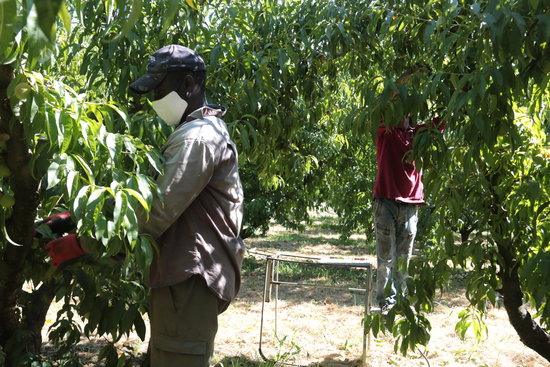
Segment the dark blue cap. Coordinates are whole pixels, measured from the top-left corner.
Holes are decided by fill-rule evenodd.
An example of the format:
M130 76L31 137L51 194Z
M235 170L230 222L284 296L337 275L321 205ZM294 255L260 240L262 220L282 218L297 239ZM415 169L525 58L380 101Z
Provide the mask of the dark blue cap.
M157 87L164 79L167 73L171 71L182 70L186 70L190 72L202 72L206 71L206 67L202 58L192 50L186 47L178 45L169 45L163 47L150 56L147 72L137 80L130 84L130 88L135 92L140 94L149 92Z

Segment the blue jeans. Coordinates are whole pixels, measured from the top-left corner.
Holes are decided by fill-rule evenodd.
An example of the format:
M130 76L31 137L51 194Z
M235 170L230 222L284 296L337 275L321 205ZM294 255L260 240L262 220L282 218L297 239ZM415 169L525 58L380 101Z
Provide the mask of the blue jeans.
M379 304L386 303L395 304L398 292L403 296L405 295L408 264L412 254L413 244L417 229L418 219L417 215L418 209L417 205L400 203L390 199L375 198L373 204L374 220L377 248L377 279L376 283L377 291L376 299Z

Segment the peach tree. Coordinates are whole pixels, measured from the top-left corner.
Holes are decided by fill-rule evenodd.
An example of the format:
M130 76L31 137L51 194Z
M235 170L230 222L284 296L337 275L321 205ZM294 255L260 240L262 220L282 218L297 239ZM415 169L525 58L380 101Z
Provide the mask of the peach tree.
M97 16L91 3L52 1L1 1L0 6L0 120L1 142L0 223L2 230L0 249L0 344L6 365L27 366L40 361L41 331L52 300L62 304L49 329L49 337L57 349L54 359L65 365L75 365L77 359L73 347L84 333L110 334L115 341L134 328L143 339L145 326L142 316L146 291L141 283L154 250L148 238L138 234L136 209L147 210L156 191L151 175L162 170L155 139L164 133L153 121L147 125L135 118L131 120L125 110L114 104L109 89L98 86L98 70L105 65L95 65L80 52L86 43L93 44L95 38L108 43L107 35L87 35L81 31ZM51 266L43 246L54 235L39 224L41 218L70 210L78 235L90 241L94 250L76 265L58 271ZM119 360L111 344L102 350L102 357L110 362ZM122 262L116 264L108 259L123 250L128 254ZM86 320L84 328L76 320L77 315ZM100 20L110 15L106 10Z
M550 21L548 5L542 1L313 1L177 1L108 0L104 1L0 0L0 191L2 240L0 250L0 356L14 366L40 362L40 334L51 300L61 301L61 308L48 333L58 352L49 361L63 365L79 365L74 348L82 335L109 334L112 341L134 329L143 337L147 289L142 285L155 245L137 230L136 210L146 210L156 190L152 177L162 169L158 150L169 130L152 116L147 101L128 93L127 84L145 70L147 56L165 43L183 43L203 54L208 68L208 99L229 106L226 122L239 147L241 172L246 191L246 236L267 229L271 219L297 229L309 221L308 210L328 206L338 211L344 235L359 229L370 233L370 200L375 172L373 134L382 119L393 123L406 113L423 122L438 114L449 122L444 135L427 130L415 140L416 159L425 172L426 191L433 210L423 213L430 220L418 245L420 251L411 264L410 297L400 301L405 315L369 316L364 325L374 332L392 332L396 337L396 348L405 353L429 342L429 316L437 288L444 288L457 270L465 273L469 307L462 313L457 328L462 334L470 324L482 329L481 320L491 305L503 305L523 342L549 360L549 207L548 94ZM93 243L93 253L60 271L50 266L43 246L52 234L34 224L42 218L65 209L73 213L78 233ZM131 365L128 357L109 343L100 356L109 365ZM125 260L114 264L109 257L125 249Z

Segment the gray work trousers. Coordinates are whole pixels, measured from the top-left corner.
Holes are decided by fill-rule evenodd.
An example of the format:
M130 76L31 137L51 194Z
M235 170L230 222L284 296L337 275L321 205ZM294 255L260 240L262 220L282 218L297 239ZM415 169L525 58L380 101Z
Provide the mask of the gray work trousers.
M194 276L183 282L172 286L152 289L150 314L151 328L151 367L209 367L214 347L214 341L218 327L218 315L228 307L229 303L218 298L207 286L203 278L199 276Z
M400 203L390 199L375 198L373 204L377 257L377 277L376 286L377 292L376 299L379 304L395 304L398 290L403 296L405 295L408 264L412 254L414 239L416 235L418 219L417 215L418 207L413 204Z

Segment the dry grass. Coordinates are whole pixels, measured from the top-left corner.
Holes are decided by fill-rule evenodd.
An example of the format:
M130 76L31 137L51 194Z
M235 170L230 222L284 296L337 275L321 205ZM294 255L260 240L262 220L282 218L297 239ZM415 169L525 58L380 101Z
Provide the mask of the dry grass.
M362 332L361 320L363 312L362 295L351 295L348 291L308 287L280 287L278 307L278 338L274 338L274 302L266 303L264 313L264 331L261 350L270 358L282 357L282 361L309 366L361 366ZM371 340L367 356L368 365L377 367L392 366L410 367L419 366L539 367L550 365L542 358L522 344L508 321L504 309L491 309L486 320L488 328L488 338L478 343L470 334L462 341L454 329L459 313L467 303L460 289L439 295L434 312L428 316L432 325L431 340L426 349L422 351L427 360L417 351L406 356L395 353L393 348L394 340L391 335L379 335ZM221 315L214 360L219 366L237 367L268 366L258 354L264 280L264 259L255 254L254 266L244 274L241 292L227 311ZM362 235L341 243L330 227L318 225L327 222L326 218L309 230L299 234L274 225L267 237L247 240L247 247L263 251L325 256L363 257L375 264L373 245L367 245ZM148 344L133 336L118 343L121 351L133 355L142 355L146 350ZM88 366L96 366L94 355L102 341L98 338L82 344L82 355Z

